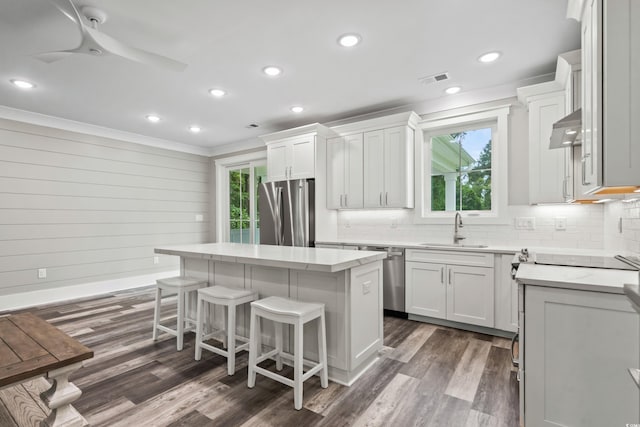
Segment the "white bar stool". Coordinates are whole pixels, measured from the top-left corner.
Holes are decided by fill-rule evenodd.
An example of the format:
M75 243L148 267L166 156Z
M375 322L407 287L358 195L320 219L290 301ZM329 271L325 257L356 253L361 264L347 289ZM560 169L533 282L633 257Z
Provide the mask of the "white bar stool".
M153 340L156 341L158 337L158 330L162 331L177 337L177 351L183 350L183 339L184 333L193 329L193 325L196 325L196 320L190 317L186 311L186 300L190 293L197 290L209 286L206 280L180 276L156 280L156 293L153 332ZM166 291L171 294L177 294L177 314L160 320L162 296L162 291ZM172 329L160 323L176 318L176 329Z
M201 360L202 349L208 350L227 358L228 371L228 375L233 375L235 372L235 359L236 353L244 350L248 350L248 339L244 337L236 335L236 310L238 306L258 299L258 293L250 290L229 288L216 285L208 288L198 289L197 308L196 338L195 351L195 360ZM226 307L226 312L225 324L221 330L212 330L209 334L204 334L204 329L205 323L204 312L206 303ZM228 349L226 351L205 343L204 341L216 336L222 335L222 339L223 347ZM245 344L237 345L236 341L241 341Z
M263 375L294 388L294 406L296 410L302 409L303 393L303 382L320 371L321 387L328 388L327 354L326 349L326 331L324 309L324 304L302 302L279 297L269 297L251 303L250 341L249 346L248 387L253 389L256 379L256 373ZM318 342L319 362L303 360L304 324L318 318ZM260 318L268 319L280 323L275 325L276 337L276 348L262 355L262 349L260 325ZM277 371L282 369L282 357L293 361L294 371L294 377L293 381L283 376L256 365L267 359L275 359ZM283 330L284 324L294 325L294 339L293 354L285 353L283 349ZM305 373L302 365L306 364L312 367Z

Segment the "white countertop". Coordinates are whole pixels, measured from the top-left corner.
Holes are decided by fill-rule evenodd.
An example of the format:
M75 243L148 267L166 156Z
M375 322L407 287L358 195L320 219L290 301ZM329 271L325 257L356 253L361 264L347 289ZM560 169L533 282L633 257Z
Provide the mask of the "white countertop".
M531 264L524 263L519 266L516 276L517 282L521 284L600 292L622 294L624 293L623 289L625 284L638 284L638 271L593 268L573 267Z
M462 245L456 246L452 244L448 245L449 242L428 242L428 238L421 242L393 241L340 239L332 241L316 241L316 244L331 244L361 246L368 245L372 246L393 247L412 249L438 250L451 251L464 251L479 252L501 254L514 254L519 252L524 246L492 245L490 244L486 247L480 248ZM613 256L622 252L598 249L563 248L553 247L527 247L530 253L561 254L600 256ZM440 244L447 244L447 246L440 246ZM436 244L430 247L429 243Z
M362 251L347 251L336 249L244 244L234 243L210 243L208 244L196 244L160 247L155 248L155 253L212 260L302 270L329 272L336 272L386 258L386 253L382 252Z

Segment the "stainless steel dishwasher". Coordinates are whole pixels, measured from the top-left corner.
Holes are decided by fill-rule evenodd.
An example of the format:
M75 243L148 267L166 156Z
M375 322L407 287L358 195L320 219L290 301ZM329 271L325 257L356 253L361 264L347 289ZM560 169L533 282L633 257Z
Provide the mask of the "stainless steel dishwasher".
M403 317L407 317L405 306L405 248L374 246L361 246L359 250L379 251L387 253L387 258L383 260L383 307L386 313Z

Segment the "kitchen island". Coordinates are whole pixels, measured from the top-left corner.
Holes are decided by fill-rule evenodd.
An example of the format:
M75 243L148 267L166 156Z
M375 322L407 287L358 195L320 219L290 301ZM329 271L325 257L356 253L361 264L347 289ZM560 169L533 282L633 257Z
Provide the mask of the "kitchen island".
M162 247L155 248L155 253L179 256L181 274L208 280L209 284L257 290L261 298L269 296L280 296L308 302L325 303L327 335L327 356L330 379L343 384L351 384L377 357L383 343L382 266L386 253L365 251L347 251L332 249L227 243L213 243ZM316 324L312 324L305 329L305 358L317 360ZM238 334L248 337L247 329L249 310L241 307L238 313ZM274 346L274 335L272 324L262 328L264 345ZM285 346L289 341L289 334L285 328Z

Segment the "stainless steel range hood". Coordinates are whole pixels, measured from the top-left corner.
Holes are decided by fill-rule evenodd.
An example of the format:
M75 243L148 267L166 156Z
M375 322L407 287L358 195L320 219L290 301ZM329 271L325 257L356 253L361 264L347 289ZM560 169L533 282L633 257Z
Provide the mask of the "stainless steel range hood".
M582 118L581 109L578 109L553 124L549 147L550 149L565 148L579 144L581 140L581 136Z

